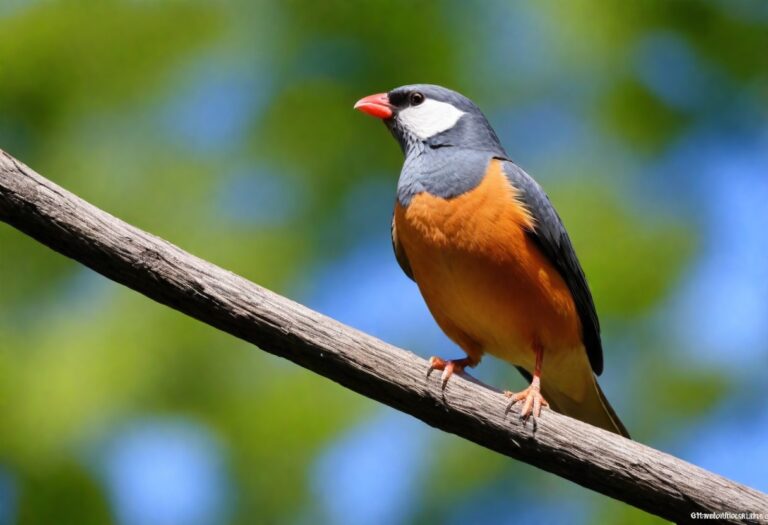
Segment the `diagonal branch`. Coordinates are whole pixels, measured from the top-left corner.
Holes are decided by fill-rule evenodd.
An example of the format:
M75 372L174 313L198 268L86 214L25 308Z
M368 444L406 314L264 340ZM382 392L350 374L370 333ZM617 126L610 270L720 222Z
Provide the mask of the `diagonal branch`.
M344 325L196 257L163 240L123 222L52 183L0 150L0 219L51 248L148 297L333 380L350 389L416 417L430 425L459 436L665 518L676 521L689 521L692 512L762 513L768 521L768 495L729 480L664 453L547 410L535 431L522 425L515 413L505 413L506 399L486 387L457 377L441 392L438 378L425 379L427 364L423 359ZM725 521L758 523L760 519L731 516Z

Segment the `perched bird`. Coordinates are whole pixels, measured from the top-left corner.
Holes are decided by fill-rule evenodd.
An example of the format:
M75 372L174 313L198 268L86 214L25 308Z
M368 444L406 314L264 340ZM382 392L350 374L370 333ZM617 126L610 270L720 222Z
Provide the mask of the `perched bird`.
M399 87L387 93L371 95L358 101L354 108L383 120L402 148L405 159L398 182L392 229L392 240L396 257L404 272L416 282L433 317L444 332L467 354L463 359L447 360L432 356L429 370L442 370L443 388L452 374L477 365L486 352L513 364L531 383L522 393L505 392L512 404L522 402L521 418L537 417L546 405L561 413L628 437L627 431L604 396L595 378L604 369L598 317L587 282L564 226L544 191L528 174L510 160L486 117L472 101L458 93L436 85L420 84Z

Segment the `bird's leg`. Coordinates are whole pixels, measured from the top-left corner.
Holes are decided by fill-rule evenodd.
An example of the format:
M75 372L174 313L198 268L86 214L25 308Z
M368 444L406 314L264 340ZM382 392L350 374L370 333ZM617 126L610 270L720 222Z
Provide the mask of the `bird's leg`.
M434 356L429 359L429 368L426 375L429 376L433 370L442 370L443 372L441 377L442 387L444 390L450 377L455 373L462 373L465 367L474 367L479 361L468 356L462 359L452 360L446 360Z
M515 393L505 390L504 395L510 398L508 409L518 402L522 401L523 403L520 416L522 420L527 421L532 414L534 420L540 416L541 408L549 406L548 402L542 397L540 384L541 380L541 369L543 358L543 348L538 344L534 346L535 356L535 367L531 383L528 388L520 392Z

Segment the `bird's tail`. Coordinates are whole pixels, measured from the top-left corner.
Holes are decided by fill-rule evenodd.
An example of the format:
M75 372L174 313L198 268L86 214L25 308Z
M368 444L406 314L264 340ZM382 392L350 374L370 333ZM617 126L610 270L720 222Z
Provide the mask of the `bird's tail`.
M565 394L551 388L546 388L542 383L542 393L545 399L549 402L552 409L563 414L626 437L630 438L629 433L606 398L594 376L590 371L592 386L587 389L587 394L585 398L577 402Z

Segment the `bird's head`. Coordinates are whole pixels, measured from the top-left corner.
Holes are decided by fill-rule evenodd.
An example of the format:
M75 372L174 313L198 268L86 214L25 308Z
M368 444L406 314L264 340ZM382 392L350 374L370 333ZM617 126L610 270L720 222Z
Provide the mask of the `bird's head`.
M504 152L495 133L479 108L468 98L456 92L440 86L427 84L416 84L398 87L386 93L381 93L365 97L357 102L353 108L383 120L400 144L406 155L416 154L429 148L453 147L489 151L502 155Z

